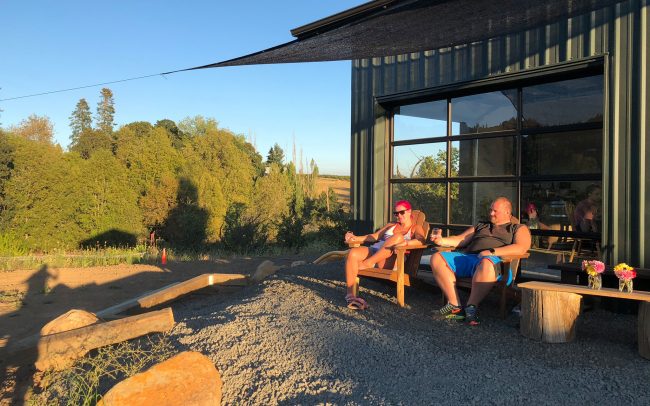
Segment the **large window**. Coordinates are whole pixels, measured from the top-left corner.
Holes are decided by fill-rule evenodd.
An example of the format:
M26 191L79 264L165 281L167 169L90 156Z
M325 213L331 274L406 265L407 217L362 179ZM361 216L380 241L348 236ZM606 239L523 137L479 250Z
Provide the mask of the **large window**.
M447 230L462 229L486 218L490 202L497 196L506 196L513 201L513 214L531 226L537 247L543 249L557 248L562 241L568 241L561 234L575 237L579 232L597 234L602 228L602 206L601 191L603 140L603 75L586 77L467 95L399 106L393 110L393 125L390 182L393 201L407 199L426 213L428 221ZM528 215L532 207L536 213Z

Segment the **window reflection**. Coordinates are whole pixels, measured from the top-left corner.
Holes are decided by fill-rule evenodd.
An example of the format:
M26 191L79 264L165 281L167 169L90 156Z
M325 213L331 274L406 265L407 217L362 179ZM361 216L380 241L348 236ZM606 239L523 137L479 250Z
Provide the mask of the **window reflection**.
M587 123L592 122L603 122L603 75L588 77L526 87L522 88L522 104L523 128L529 128Z
M546 174L550 175L563 174L600 173L602 169L602 158L603 136L602 129L546 134L522 135L522 174L527 175Z
M446 176L446 143L442 143L420 144L416 145L396 146L393 150L393 178L440 178Z
M451 223L456 224L473 225L480 221L484 221L488 219L490 205L494 199L500 196L505 196L516 205L516 184L513 182L464 182L462 183L451 183ZM516 213L515 207L512 213Z
M522 205L525 209L530 203L536 208L538 220L552 230L591 232L600 232L602 223L602 189L601 182L579 181L565 181L555 182L547 181L545 182L526 182L522 184ZM522 221L526 222L529 217L527 213L522 213Z
M514 89L481 94L452 99L451 103L452 117L452 135L457 135L472 134L496 131L512 130L516 129L517 111L517 91Z
M412 204L413 208L423 211L426 215L426 221L434 223L446 223L446 187L445 183L433 183L417 184L413 183L411 184L397 184L393 185L393 190L392 201L395 202L402 199L406 199Z
M447 104L446 100L440 100L438 101L401 106L395 109L394 120L394 141L435 137L443 137L447 135Z
M505 137L503 138L494 138L457 141L452 142L452 159L454 154L458 157L452 160L452 176L491 176L514 175L516 167L516 158L515 141L514 137Z

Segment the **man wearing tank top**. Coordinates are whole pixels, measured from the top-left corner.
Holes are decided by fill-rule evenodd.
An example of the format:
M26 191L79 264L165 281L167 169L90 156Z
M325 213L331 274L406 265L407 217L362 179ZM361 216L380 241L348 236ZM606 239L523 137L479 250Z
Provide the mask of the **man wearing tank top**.
M431 266L434 278L447 299L448 303L439 312L448 319L464 320L471 325L478 325L477 307L498 280L505 276L510 284L512 275L501 275L499 255L518 255L523 254L529 250L531 245L531 235L529 229L524 225L511 223L512 204L506 197L499 197L490 205L489 222L480 222L457 236L443 237L438 234L431 235L431 240L434 244L462 248L464 252L440 252L431 256ZM472 277L472 289L465 308L461 304L455 287L456 277L466 278Z

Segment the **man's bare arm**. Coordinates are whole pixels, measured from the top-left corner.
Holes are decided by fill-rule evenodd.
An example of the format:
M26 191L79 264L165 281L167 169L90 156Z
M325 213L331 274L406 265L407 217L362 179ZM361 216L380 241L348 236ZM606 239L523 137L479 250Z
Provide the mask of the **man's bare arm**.
M454 236L446 237L437 237L432 235L431 241L436 245L454 247L463 247L467 245L471 239L475 231L474 227L470 227L462 233L458 235Z

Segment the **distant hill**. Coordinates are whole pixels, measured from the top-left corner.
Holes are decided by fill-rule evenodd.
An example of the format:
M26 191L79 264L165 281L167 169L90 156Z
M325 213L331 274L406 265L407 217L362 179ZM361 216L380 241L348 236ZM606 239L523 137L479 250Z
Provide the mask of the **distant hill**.
M333 179L347 180L348 181L350 180L350 176L348 175L326 175L320 174L319 177Z

